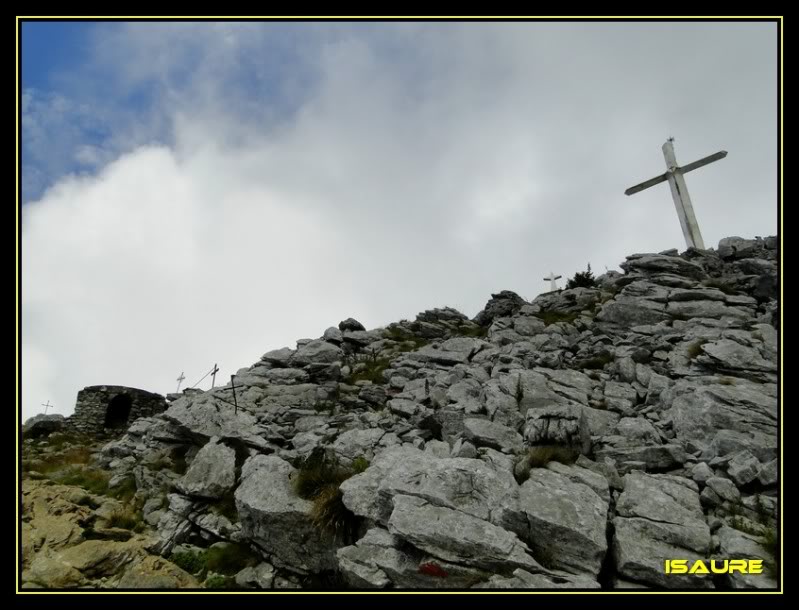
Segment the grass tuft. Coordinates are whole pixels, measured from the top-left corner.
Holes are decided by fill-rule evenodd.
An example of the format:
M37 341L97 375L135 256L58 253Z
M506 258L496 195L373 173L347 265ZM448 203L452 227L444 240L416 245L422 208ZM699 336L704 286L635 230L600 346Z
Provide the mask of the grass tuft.
M550 462L557 462L565 464L572 464L576 461L580 454L576 449L558 445L542 445L531 447L519 460L514 469L514 474L518 483L521 484L528 479L533 468L540 468L545 466Z
M534 315L543 321L546 326L557 323L572 323L580 316L579 312L544 311L546 312L540 312Z

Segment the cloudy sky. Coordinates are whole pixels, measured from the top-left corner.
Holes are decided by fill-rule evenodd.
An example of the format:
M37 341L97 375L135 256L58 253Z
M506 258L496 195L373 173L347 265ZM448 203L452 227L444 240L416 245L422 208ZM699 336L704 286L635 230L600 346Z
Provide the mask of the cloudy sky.
M120 383L166 394L183 370L190 386L218 361L223 381L267 351L315 336L350 315L372 329L434 307L452 306L474 317L492 293L508 288L530 300L549 287L542 279L550 270L568 277L590 264L596 273L615 268L627 254L685 247L667 184L626 198L624 189L666 170L660 147L670 135L682 165L722 149L729 157L688 175L687 181L706 244L714 247L723 236L766 236L777 232L777 25L773 23L27 23L22 24L21 98L22 118L22 417L33 416L48 399L65 416L73 411L76 392L87 385Z

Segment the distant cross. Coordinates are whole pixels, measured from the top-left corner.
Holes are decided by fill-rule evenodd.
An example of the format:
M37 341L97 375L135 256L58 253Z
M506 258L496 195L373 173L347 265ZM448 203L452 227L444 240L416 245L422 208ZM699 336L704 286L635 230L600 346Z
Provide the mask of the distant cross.
M666 173L641 183L630 188L625 191L625 195L631 195L663 182L668 181L687 246L701 249L705 248L684 178L684 174L703 166L726 157L728 151L721 151L681 167L677 163L673 147L674 137L669 137L662 147L667 169Z
M181 372L180 376L177 379L178 385L176 391L176 393L180 391L179 390L181 384L185 379L184 372Z
M558 290L556 280L562 278L562 276L560 275L555 276L553 272L550 272L550 274L548 277L542 278L546 281L550 281L551 283L551 291L555 291Z
M51 405L49 402L49 398L46 404L42 403L42 405L40 405L45 407L45 414L47 414L47 412L52 406L54 409L54 405Z
M211 372L212 372L212 389L214 388L215 384L215 376L216 374L219 370L217 364L215 364Z

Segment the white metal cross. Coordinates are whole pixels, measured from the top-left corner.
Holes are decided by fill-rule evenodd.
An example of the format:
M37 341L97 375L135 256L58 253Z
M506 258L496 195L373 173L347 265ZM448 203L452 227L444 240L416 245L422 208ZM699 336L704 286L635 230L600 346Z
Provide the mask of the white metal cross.
M677 163L673 146L674 138L670 137L664 144L662 148L668 172L634 186L625 191L625 195L631 195L663 182L668 181L687 246L701 249L705 248L684 178L684 174L721 159L727 156L727 151L721 151L681 167Z
M49 398L47 402L48 403L42 403L42 405L40 405L45 407L45 414L47 414L47 412L51 407L54 408L54 405L51 405L49 402Z
M185 379L184 372L181 372L180 376L177 379L178 385L176 391L177 392L179 392L179 389L181 384Z
M548 277L542 278L546 281L550 281L551 283L551 291L555 291L558 290L556 280L562 278L562 276L560 275L555 276L553 272L550 272L550 274Z

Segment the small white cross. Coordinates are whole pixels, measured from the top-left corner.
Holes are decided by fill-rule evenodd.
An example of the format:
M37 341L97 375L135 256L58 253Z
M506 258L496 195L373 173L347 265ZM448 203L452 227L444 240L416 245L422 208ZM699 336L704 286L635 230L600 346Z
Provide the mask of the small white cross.
M548 277L542 278L546 281L550 281L551 283L551 288L550 286L551 291L555 291L558 290L556 280L562 278L562 276L560 275L555 276L553 272L550 272L550 274Z
M183 381L185 380L184 372L181 372L180 376L177 379L178 385L176 391L177 392L179 392L179 389L182 382Z

